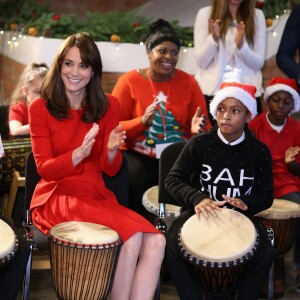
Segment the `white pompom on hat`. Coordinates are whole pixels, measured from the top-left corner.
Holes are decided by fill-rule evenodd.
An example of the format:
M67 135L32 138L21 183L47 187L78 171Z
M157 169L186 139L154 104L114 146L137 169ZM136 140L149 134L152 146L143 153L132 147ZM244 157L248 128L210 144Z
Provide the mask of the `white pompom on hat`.
M213 99L210 103L210 113L215 117L217 112L217 108L220 103L224 100L228 98L234 98L240 101L247 108L251 115L252 120L257 114L257 106L255 94L256 92L256 87L252 85L249 85L236 82L223 82L220 87L219 91L218 91Z
M275 78L272 78L269 85L265 90L264 96L264 100L266 101L275 93L279 91L284 91L290 93L293 98L294 102L294 107L292 111L291 110L292 113L297 112L300 110L300 99L296 82L294 79L283 78L277 77L273 77Z

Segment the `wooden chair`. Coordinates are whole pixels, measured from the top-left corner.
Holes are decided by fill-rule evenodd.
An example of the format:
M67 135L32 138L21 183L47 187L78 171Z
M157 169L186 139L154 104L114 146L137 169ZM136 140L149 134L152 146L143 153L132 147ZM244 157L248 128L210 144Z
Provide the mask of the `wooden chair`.
M20 187L25 187L25 177L20 175L19 171L15 171L12 176L12 180L8 196L6 197L4 197L4 204L3 206L4 216L11 220L12 219L12 215L19 186Z
M26 221L25 228L27 239L30 244L30 254L27 265L25 274L24 283L24 299L29 300L30 278L32 265L32 261L33 249L37 249L49 253L49 246L48 237L39 231L33 224L31 220L30 211L30 205L33 193L36 185L41 178L38 174L33 154L31 151L26 161L25 174L25 205ZM111 177L103 173L104 180L107 187L114 192L119 202L120 203L126 206L129 201L128 171L128 164L125 158L123 156L123 163L119 172L115 176Z

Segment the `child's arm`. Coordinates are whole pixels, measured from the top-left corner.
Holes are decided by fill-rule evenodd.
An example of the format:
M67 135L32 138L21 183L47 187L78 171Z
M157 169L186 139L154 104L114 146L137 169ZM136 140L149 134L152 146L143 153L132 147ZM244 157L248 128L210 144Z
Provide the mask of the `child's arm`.
M294 175L300 177L300 166L298 162L296 161L296 157L299 153L300 151L300 147L290 147L285 153L285 162L289 171L290 172Z

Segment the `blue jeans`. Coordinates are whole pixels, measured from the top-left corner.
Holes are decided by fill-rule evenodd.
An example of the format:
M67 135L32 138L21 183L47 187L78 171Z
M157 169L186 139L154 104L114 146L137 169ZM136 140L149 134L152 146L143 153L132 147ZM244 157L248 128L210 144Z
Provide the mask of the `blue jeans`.
M298 225L296 236L295 246L294 259L296 266L297 269L300 270L300 222L299 220ZM291 193L280 196L282 197L279 198L289 200L294 202L300 204L300 192L293 192Z

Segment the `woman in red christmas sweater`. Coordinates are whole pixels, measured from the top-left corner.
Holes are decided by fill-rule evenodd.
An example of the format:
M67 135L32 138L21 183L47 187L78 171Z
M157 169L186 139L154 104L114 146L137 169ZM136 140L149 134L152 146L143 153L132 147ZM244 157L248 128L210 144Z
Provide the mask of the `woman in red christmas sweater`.
M290 200L300 204L300 148L300 123L289 115L300 110L300 100L297 85L295 79L273 78L265 91L264 98L270 111L261 114L249 123L249 128L255 133L256 137L267 145L271 151L273 164L274 196L278 198ZM300 226L297 233L295 252L295 261L297 269L297 289L300 293Z
M133 70L121 76L111 93L118 98L121 106L121 115L120 123L128 135L122 149L129 164L130 208L144 215L144 209L142 205L142 196L147 189L158 184L158 166L160 153L168 144L187 140L192 135L210 128L210 124L207 118L207 109L204 97L198 85L193 76L176 68L180 49L180 41L168 22L160 19L150 25L150 33L145 42L148 57L150 64L149 68Z

